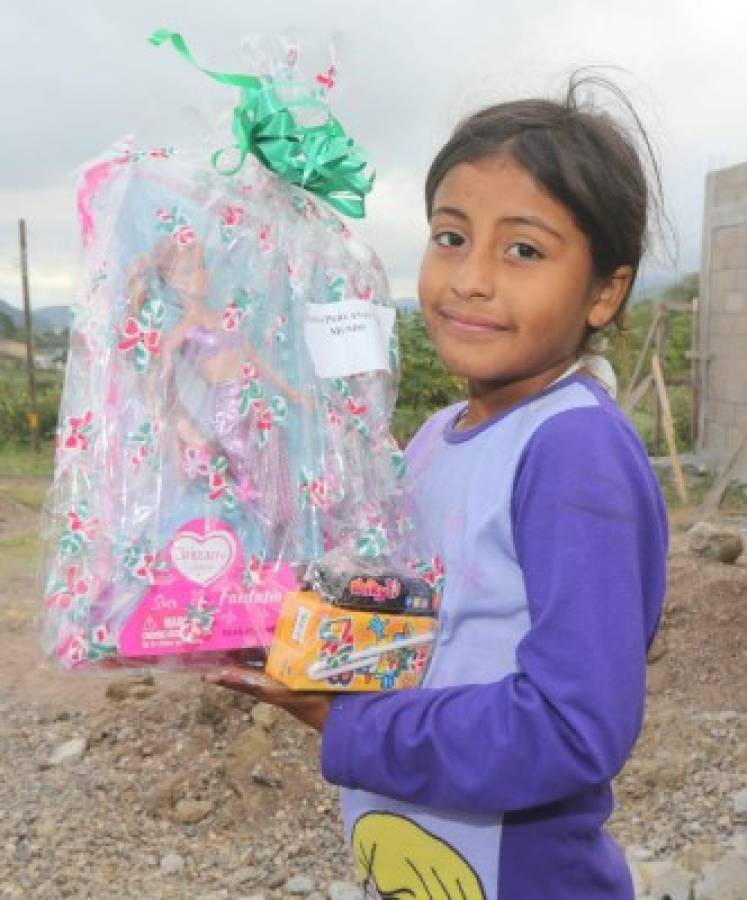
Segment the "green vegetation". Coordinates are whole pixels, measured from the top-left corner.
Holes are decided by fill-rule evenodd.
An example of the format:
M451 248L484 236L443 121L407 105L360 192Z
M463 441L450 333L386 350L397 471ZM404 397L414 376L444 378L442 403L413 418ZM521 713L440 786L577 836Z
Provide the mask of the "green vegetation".
M692 390L689 384L691 364L686 355L691 348L693 320L690 312L673 312L667 314L661 360L674 421L678 451L685 452L692 449ZM619 375L621 396L626 391L654 316L657 303L689 302L698 292L698 275L694 272L655 297L645 300L628 309L624 330L608 329L606 337L610 349L605 352ZM652 389L633 412L632 419L649 453L655 457L667 453L663 429L657 438L655 429L656 409L656 393ZM648 352L641 371L643 375L651 371L652 345Z
M26 369L24 363L13 358L0 357L0 448L9 443L29 445L31 438L28 416L30 408L30 398ZM40 419L40 435L43 440L51 440L55 435L62 382L62 373L57 370L37 370L36 375L37 406Z
M30 437L27 416L29 405L25 368L22 361L0 357L0 474L30 475L50 473L53 455L51 443L56 427L62 377L59 371L44 370L37 372L37 392L44 452L38 457L28 452ZM428 416L436 410L466 396L463 380L448 374L437 359L428 339L420 312L401 314L399 323L402 368L398 400L393 422L393 432L399 441L406 442ZM691 390L686 383L690 373L690 363L685 354L691 347L692 318L688 312L673 312L668 315L662 360L675 422L678 449L685 451L691 448ZM621 332L611 327L604 336L607 346L605 351L619 375L621 394L625 392L654 314L656 302L689 300L698 291L698 277L694 273L661 294L638 303L629 309L626 328ZM633 413L633 420L651 455L658 455L667 452L662 431L657 445L655 430L655 396L652 390ZM650 351L642 371L650 372Z
M404 445L431 413L465 396L465 385L463 379L450 375L444 368L433 350L419 311L401 314L398 321L401 356L401 375L398 393L398 399L391 428L398 441Z
M14 324L12 317L6 312L0 310L0 338L17 339L18 330Z

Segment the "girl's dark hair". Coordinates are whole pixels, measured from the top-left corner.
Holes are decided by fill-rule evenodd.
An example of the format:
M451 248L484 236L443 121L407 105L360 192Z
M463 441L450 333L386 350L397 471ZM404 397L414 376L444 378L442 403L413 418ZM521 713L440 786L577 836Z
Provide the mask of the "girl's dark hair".
M577 225L589 241L594 276L600 280L610 276L619 265L630 265L634 276L614 321L621 328L624 312L647 241L647 225L649 209L661 216L661 180L658 162L641 121L624 93L608 79L580 70L572 75L564 100L532 99L507 102L484 108L462 121L436 156L426 177L425 192L427 215L431 217L435 192L447 172L458 164L492 156L509 155L571 213ZM632 135L609 114L578 98L582 89L600 87L613 95L632 118L648 160L650 173L648 178ZM594 329L588 328L585 343Z

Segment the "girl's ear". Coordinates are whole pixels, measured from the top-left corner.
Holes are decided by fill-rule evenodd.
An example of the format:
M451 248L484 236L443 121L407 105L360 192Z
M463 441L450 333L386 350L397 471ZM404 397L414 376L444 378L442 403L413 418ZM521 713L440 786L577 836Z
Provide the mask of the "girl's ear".
M630 287L633 276L632 267L626 265L619 267L606 279L597 286L594 293L594 298L587 315L586 324L596 330L603 328L614 319Z

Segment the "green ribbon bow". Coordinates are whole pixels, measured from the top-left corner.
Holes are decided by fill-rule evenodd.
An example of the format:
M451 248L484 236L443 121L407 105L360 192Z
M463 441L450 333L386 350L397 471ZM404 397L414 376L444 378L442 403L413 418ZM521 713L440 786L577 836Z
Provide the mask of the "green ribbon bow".
M314 108L327 112L327 105L309 93L290 100L282 99L276 88L283 85L253 75L222 73L206 69L196 63L181 35L166 29L159 29L150 36L149 42L156 47L168 41L184 59L217 82L239 88L241 92L241 101L234 109L232 129L240 159L236 165L224 167L219 164L226 149L217 150L211 162L222 174L233 175L241 168L248 154L253 154L265 166L283 179L318 195L337 210L350 217L361 218L365 215L365 196L373 187L374 175L365 173L367 161L363 151L345 133L339 122L331 116L321 125L301 127L293 116L291 108Z

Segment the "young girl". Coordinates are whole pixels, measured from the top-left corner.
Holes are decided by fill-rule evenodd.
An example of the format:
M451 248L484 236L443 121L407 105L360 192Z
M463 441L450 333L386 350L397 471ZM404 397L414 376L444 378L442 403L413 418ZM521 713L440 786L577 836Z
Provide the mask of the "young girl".
M529 100L490 106L463 122L438 154L426 179L426 201L431 233L420 276L420 301L430 337L448 369L467 378L470 399L431 417L408 447L409 492L423 539L443 557L446 573L438 642L423 688L388 694L298 697L231 669L210 680L278 703L322 732L322 770L327 780L343 786L343 811L366 897L516 900L633 900L633 885L621 850L602 828L614 805L610 781L622 769L640 730L644 707L646 651L657 626L665 589L667 514L643 446L630 423L580 361L591 335L623 314L642 255L650 196L634 142L607 114L579 105L577 81L564 101Z

